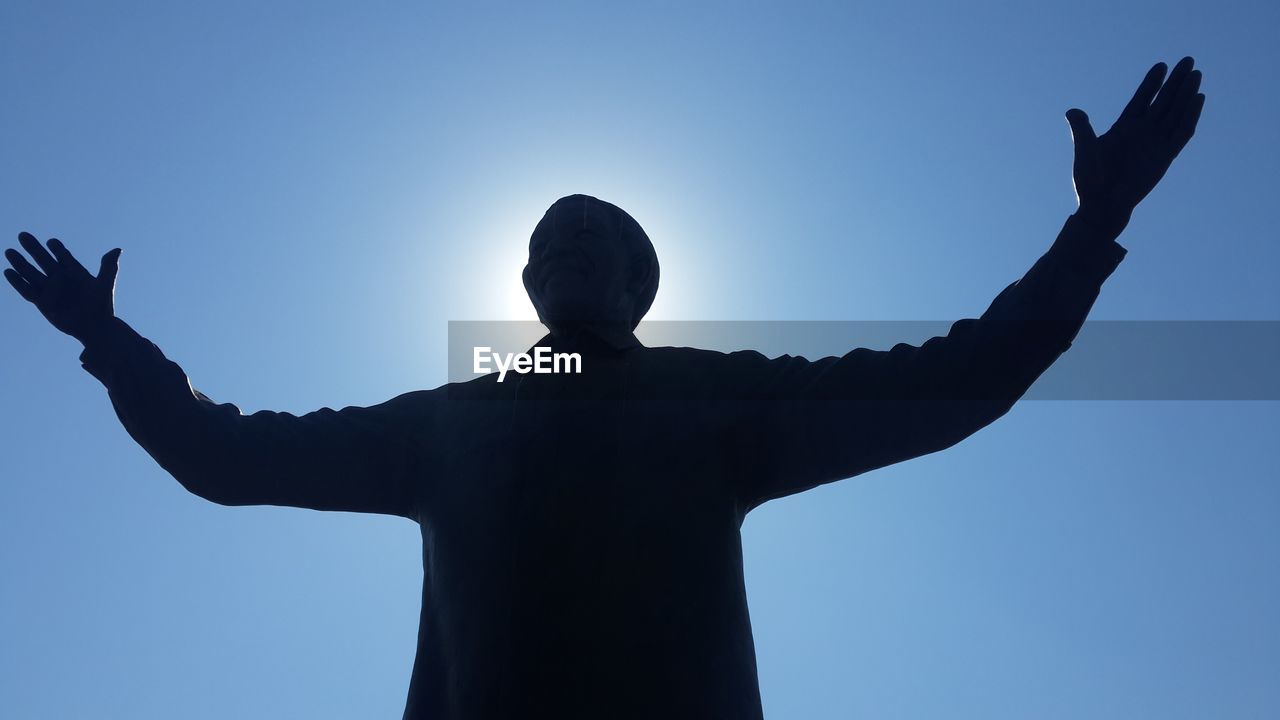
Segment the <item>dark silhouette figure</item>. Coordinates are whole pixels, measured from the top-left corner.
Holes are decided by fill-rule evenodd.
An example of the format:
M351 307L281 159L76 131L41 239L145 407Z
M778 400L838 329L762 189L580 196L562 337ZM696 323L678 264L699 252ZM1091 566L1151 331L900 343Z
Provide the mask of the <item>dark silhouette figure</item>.
M400 515L421 525L425 584L417 652L405 718L758 718L762 715L741 558L740 528L747 513L763 502L952 446L1004 414L1073 340L1105 281L1127 252L1115 241L1139 201L1156 185L1195 130L1204 100L1192 58L1183 58L1166 78L1163 63L1152 68L1111 130L1097 137L1080 109L1066 113L1075 141L1074 175L1079 205L1047 252L979 318L957 321L946 336L881 352L865 349L816 360L641 345L632 333L654 298L660 273L654 248L640 226L621 208L578 194L555 201L533 232L523 282L549 333L539 345L582 355L582 374L523 374L499 383L495 375L404 394L372 407L325 408L303 415L266 411L246 415L193 389L182 369L112 312L120 249L106 253L94 278L56 238L45 247L25 232L19 240L36 264L10 248L6 278L56 326L83 342L82 365L105 385L119 418L132 437L187 490L221 505L261 504Z

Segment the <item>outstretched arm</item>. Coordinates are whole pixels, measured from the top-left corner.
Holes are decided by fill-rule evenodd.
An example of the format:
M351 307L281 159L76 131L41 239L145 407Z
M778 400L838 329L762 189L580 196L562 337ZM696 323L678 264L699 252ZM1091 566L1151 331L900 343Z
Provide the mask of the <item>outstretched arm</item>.
M1164 63L1152 68L1111 130L1097 137L1082 110L1067 112L1075 143L1074 179L1080 208L1064 225L1053 245L1020 280L1007 287L980 318L957 321L946 336L933 338L919 346L900 344L888 351L857 349L845 355L812 361L791 355L770 360L757 353L735 353L740 370L734 376L748 378L753 410L742 415L739 436L746 462L738 499L743 512L772 499L950 447L1002 416L1072 343L1105 281L1127 253L1116 241L1136 205L1152 190L1193 134L1203 106L1199 71L1192 69L1192 58L1183 58L1165 81Z
M325 408L299 416L282 412L260 411L247 416L231 403L217 404L192 386L182 369L120 318L114 316L113 293L120 252L117 248L104 255L98 276L92 276L56 238L49 241L47 249L28 233L18 238L39 268L11 248L5 254L14 268L4 271L12 286L56 327L84 343L80 359L84 368L106 386L115 411L128 433L167 471L192 493L223 505L265 504L389 514L417 519L414 478L419 466L423 423L434 396L431 391L411 392L372 407Z

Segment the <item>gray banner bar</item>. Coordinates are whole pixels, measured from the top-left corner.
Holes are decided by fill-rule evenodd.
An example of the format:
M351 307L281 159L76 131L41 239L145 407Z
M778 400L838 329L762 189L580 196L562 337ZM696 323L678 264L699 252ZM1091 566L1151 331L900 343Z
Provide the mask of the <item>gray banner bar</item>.
M1086 321L1071 348L1031 387L1025 399L1052 400L1280 400L1280 321L1099 321ZM636 334L646 346L694 347L718 351L755 350L771 358L786 354L812 359L842 355L858 347L885 350L903 342L915 345L949 332L952 321L655 321L642 323ZM525 353L547 333L543 325L532 321L454 321L449 323L448 368L450 382L463 382L480 376L474 372L475 347L486 347L501 353Z

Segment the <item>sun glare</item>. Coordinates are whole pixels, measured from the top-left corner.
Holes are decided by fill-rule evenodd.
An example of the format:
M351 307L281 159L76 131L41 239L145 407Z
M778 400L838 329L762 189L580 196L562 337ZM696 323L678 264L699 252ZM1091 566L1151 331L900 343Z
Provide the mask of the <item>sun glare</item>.
M528 258L528 240L540 215L527 216L522 212L513 212L487 228L478 230L476 246L485 248L475 266L474 277L470 287L483 288L483 295L469 315L471 319L496 320L537 320L537 316L524 288L521 275Z

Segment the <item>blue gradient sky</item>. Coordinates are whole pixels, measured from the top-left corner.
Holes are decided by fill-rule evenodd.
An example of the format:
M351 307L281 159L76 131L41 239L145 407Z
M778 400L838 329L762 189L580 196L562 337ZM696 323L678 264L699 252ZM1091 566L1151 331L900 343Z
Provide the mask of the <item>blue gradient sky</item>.
M8 1L1 8L0 225L11 247L19 230L58 237L92 269L106 249L123 246L116 310L180 364L205 394L249 412L367 405L444 382L447 320L529 318L518 277L529 233L547 205L564 194L586 192L623 206L647 228L664 263L653 319L951 319L976 315L1046 249L1073 205L1066 109L1081 106L1104 131L1153 61L1196 56L1208 98L1199 133L1120 239L1131 252L1104 289L1094 319L1280 319L1276 220L1280 6L1270 3L689 3L515 5L364 2L77 3ZM761 507L744 525L749 590L766 715L775 718L1256 718L1280 716L1280 409L1275 402L1028 402L959 447ZM78 346L4 286L0 496L0 715L16 718L399 718L413 657L421 578L418 529L404 520L278 508L222 508L189 495L125 435L101 386L78 366Z

